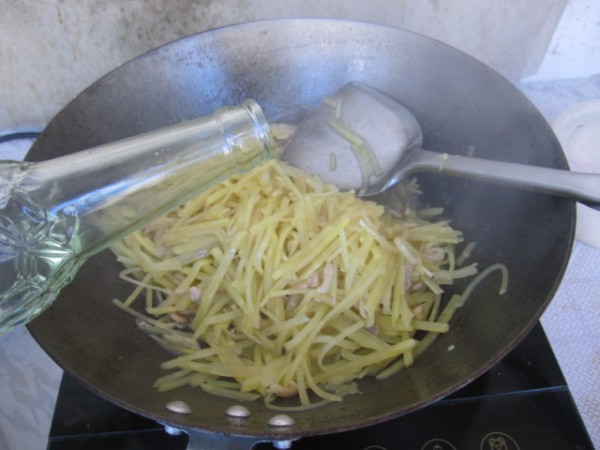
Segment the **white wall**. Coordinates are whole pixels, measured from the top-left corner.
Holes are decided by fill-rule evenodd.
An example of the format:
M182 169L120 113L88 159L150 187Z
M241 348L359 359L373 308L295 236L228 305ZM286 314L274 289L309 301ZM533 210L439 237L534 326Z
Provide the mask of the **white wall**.
M0 130L44 125L71 99L105 73L146 51L180 37L223 25L270 18L289 17L334 17L368 21L395 26L418 32L446 42L478 58L512 79L535 73L539 67L567 0L322 0L0 0Z
M549 80L585 77L600 74L600 0L570 0L559 23L549 46L548 51L540 67L530 80Z

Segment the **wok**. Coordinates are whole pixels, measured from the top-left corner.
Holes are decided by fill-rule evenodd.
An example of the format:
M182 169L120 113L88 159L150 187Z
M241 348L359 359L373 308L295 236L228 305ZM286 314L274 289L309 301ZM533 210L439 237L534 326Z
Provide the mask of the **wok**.
M131 288L117 277L121 268L108 250L90 259L47 312L30 324L29 329L43 348L62 368L94 392L123 407L163 423L188 430L193 448L248 448L260 440L280 441L280 446L303 436L336 432L375 424L416 410L459 389L492 367L529 332L554 294L564 272L574 238L575 202L536 193L428 174L419 177L425 203L445 207L445 213L470 241L477 241L473 256L482 269L497 262L507 265L510 274L508 293L498 297L498 278L490 276L452 320L450 330L410 368L383 382L365 378L359 382L360 394L349 395L342 402L291 415L296 424L281 429L267 424L274 414L259 402L249 403L250 418L233 420L224 414L233 401L188 388L158 394L151 385L162 373L159 364L170 356L137 329L133 319L110 304L114 297L124 298ZM246 97L259 101L271 121L294 121L326 95L352 80L370 85L403 102L422 124L426 148L459 154L473 151L476 156L564 169L568 166L557 140L541 115L512 84L482 63L439 42L405 31L371 24L319 19L295 19L252 23L214 30L179 40L152 51L116 69L86 89L49 123L27 157L32 161L50 158L210 113L224 105L241 103ZM165 409L166 402L176 399L187 401L193 413L181 416Z

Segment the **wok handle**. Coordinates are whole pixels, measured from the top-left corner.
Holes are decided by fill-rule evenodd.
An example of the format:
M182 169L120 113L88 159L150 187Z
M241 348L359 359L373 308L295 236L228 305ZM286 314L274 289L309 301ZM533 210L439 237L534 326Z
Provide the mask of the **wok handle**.
M416 148L409 157L409 163L407 168L408 172L427 171L491 182L504 185L531 190L557 196L573 199L596 209L600 208L600 174L584 173L529 165L446 154Z

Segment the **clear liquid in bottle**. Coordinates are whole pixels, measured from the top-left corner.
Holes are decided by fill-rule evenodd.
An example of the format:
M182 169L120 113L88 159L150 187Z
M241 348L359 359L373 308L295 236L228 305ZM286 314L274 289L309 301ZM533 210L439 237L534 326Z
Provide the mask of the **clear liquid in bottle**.
M250 170L264 160L276 156L275 146L267 121L257 103L249 99L241 106L224 108L209 116L130 138L39 163L0 161L0 333L4 333L35 318L51 305L62 288L73 279L81 265L91 256L125 235L235 173Z

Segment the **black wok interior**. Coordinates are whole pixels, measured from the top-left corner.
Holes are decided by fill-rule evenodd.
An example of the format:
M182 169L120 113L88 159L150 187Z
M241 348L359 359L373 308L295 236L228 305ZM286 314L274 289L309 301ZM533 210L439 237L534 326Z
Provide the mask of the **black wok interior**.
M432 40L402 30L352 22L310 19L297 19L246 24L212 31L179 40L144 55L113 71L85 90L57 115L35 144L27 158L32 161L46 159L207 114L224 105L241 103L245 98L255 98L272 121L296 118L309 106L352 79L368 84L398 99L414 112L423 127L426 149L465 154L471 146L477 156L567 169L562 150L544 118L512 84L473 58ZM124 298L132 288L117 278L121 268L107 250L91 258L48 311L29 325L31 332L48 354L63 368L95 392L124 407L162 422L221 433L277 438L326 433L368 425L411 412L458 389L491 367L531 329L558 287L573 243L575 203L525 191L429 174L419 176L426 203L447 208L445 213L469 240L477 241L473 257L484 268L498 261L507 265L510 275L508 294L497 296L499 277L490 277L451 322L451 330L411 367L386 381L360 380L360 394L348 396L344 401L293 415L297 424L285 430L274 429L266 423L273 414L259 402L249 404L250 418L241 422L232 421L223 413L233 401L190 389L158 394L151 385L163 373L158 366L169 355L136 329L134 320L110 304L114 297ZM193 409L189 416L179 416L164 409L166 402L175 399L185 400Z

